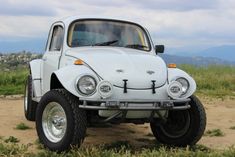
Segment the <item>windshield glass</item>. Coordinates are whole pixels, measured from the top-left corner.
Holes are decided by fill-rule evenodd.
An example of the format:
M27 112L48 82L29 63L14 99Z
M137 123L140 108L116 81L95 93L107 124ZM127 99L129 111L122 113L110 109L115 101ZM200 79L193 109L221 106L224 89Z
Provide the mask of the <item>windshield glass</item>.
M81 20L83 21L78 21L73 23L70 27L69 29L68 40L68 44L70 47L93 46L109 46L124 47L142 50L149 51L150 49L149 39L148 38L145 31L139 26L135 24L125 22L102 20Z

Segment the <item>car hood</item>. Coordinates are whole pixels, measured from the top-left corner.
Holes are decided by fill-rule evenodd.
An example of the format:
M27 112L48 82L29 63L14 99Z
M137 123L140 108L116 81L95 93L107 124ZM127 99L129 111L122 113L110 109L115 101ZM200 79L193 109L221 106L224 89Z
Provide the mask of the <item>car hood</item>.
M148 88L152 88L152 81L155 80L155 87L158 87L164 85L167 79L167 70L165 62L159 57L148 52L127 48L122 48L102 47L92 47L74 48L66 52L66 54L83 60L86 63L101 77L105 80L110 81L114 86L123 87L124 85L124 79L128 80L127 83L127 88L144 89Z

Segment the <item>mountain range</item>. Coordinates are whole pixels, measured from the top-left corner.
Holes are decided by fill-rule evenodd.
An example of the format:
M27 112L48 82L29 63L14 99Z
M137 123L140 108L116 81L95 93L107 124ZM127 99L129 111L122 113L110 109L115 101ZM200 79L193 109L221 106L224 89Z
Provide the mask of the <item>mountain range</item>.
M194 49L190 50L187 50L187 52L182 50L178 50L174 51L174 49L171 49L170 54L178 56L190 57L194 57L198 58L203 57L209 59L216 60L216 57L218 60L222 60L226 62L235 62L235 45L221 45L223 46L219 46L211 47L197 52L196 53Z
M169 63L184 64L189 64L199 66L217 65L224 65L235 66L235 62L227 61L221 59L209 57L200 57L196 56L192 57L188 56L180 56L174 55L162 54L160 55L168 65Z
M219 46L211 47L206 49L200 50L196 48L189 48L186 52L184 48L180 49L175 49L171 48L169 52L167 49L162 57L167 61L165 62L174 62L180 64L190 64L199 65L218 64L235 65L235 45L221 45L223 46ZM11 53L20 52L24 50L36 53L40 53L44 52L44 49L46 40L44 39L31 39L33 40L11 41L0 41L0 53Z
M212 47L207 49L201 52L197 53L197 56L210 57L218 58L221 59L229 61L235 62L235 45L222 45L224 46Z

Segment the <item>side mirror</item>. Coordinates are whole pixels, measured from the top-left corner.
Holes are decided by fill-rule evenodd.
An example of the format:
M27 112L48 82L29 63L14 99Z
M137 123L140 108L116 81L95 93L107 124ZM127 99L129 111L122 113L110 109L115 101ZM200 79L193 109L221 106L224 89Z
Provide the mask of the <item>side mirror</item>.
M155 45L155 52L156 54L160 53L164 53L164 45Z

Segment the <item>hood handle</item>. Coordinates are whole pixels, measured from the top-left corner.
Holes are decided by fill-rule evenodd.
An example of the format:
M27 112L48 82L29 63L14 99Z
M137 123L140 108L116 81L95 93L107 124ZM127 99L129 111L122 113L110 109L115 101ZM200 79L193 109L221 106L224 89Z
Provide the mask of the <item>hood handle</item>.
M156 93L155 88L155 84L156 80L152 80L152 93L155 94Z
M124 93L127 93L127 82L128 80L127 79L123 79L124 83Z

